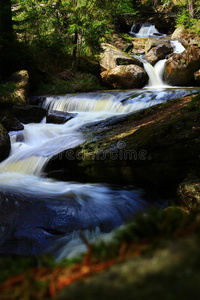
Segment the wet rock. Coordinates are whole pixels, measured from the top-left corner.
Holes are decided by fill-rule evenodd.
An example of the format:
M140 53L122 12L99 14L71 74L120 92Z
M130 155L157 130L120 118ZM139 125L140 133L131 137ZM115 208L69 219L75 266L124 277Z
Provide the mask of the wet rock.
M187 86L191 84L194 84L194 73L200 69L200 48L199 48L195 46L192 46L180 54L176 54L169 58L165 64L164 75L164 81L168 84L175 86Z
M2 124L0 124L0 162L7 158L9 155L11 147L10 140L10 138L5 128L4 128Z
M199 210L200 208L200 178L197 177L193 174L189 174L182 183L178 186L177 193L178 194L181 205L185 206L190 210Z
M119 89L123 89L140 88L144 87L147 84L148 80L148 76L145 70L142 68L136 65L130 65L126 66L124 65L122 66L118 66L114 68L109 71L105 71L101 73L101 76L104 83L112 87Z
M138 60L132 57L120 50L111 45L107 44L103 44L103 47L104 51L101 57L101 59L100 64L103 70L109 70L116 67L120 65L128 65L132 64L142 66L142 63Z
M47 112L46 123L50 123L61 124L65 123L75 117L76 117L77 114L73 113L61 112L51 110Z
M47 96L33 96L31 97L30 98L29 104L30 103L32 105L42 106L43 102L46 100Z
M16 118L12 115L8 115L2 119L1 122L1 123L8 132L11 131L17 131L22 130L24 129L24 125Z
M165 59L166 55L170 54L172 52L173 48L169 45L162 44L152 48L147 54L146 56L146 60L152 65L154 66L159 60L164 59Z
M41 122L44 117L45 117L47 112L44 108L32 105L22 105L24 106L18 105L14 105L12 111L13 115L21 122L25 124L30 123L37 123Z
M40 254L52 241L68 232L75 230L77 227L76 220L72 215L73 211L76 210L76 202L71 209L70 206L70 198L67 206L64 201L48 201L43 199L39 199L31 197L25 197L21 195L9 194L8 192L7 198L10 203L10 210L6 211L6 213L11 222L7 225L1 225L7 228L10 223L9 236L6 237L0 248L0 253L5 254L27 255ZM18 212L12 213L12 205L11 200L17 197L24 197L24 201L18 201L19 207L17 208ZM8 222L2 221L3 224Z
M170 42L168 41L162 41L159 39L152 38L148 38L148 39L145 43L145 53L147 54L151 49L160 45L170 45Z
M97 228L102 232L109 232L132 218L134 214L146 207L148 203L142 199L142 193L137 191L129 195L129 190L124 190L124 193L119 194L117 190L109 190L110 194L107 199L109 202L101 204L97 198L92 194L83 189L79 191L75 189L65 194L57 197L34 195L36 196L25 196L13 193L0 193L0 237L3 237L0 241L0 253L5 254L28 255L39 254L51 245L54 249L53 253L58 252L59 246L66 247L67 241L71 241L76 231L78 236L81 230L93 231ZM57 240L62 238L61 242ZM104 191L102 188L100 191ZM98 197L98 193L95 195Z
M9 239L10 235L11 235L17 221L19 221L20 216L25 208L28 204L28 201L27 197L13 193L4 192L0 192L0 245L2 245L5 241Z

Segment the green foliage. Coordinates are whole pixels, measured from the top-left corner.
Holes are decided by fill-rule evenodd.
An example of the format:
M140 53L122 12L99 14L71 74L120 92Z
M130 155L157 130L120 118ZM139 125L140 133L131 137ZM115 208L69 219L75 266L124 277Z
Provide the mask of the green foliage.
M146 238L161 236L162 237L171 235L177 231L181 226L183 222L185 227L192 222L193 218L187 215L187 213L178 208L171 208L163 211L159 211L156 209L151 211L145 215L138 215L127 227L123 228L116 233L116 239L122 242L129 242L133 240L138 240Z
M126 244L131 245L131 243L138 242L142 240L146 240L151 241L159 239L160 240L178 235L183 234L196 222L196 215L188 214L180 208L171 207L162 211L157 209L153 209L145 214L141 214L135 217L133 221L126 225L116 230L116 231L112 240L108 242L101 242L94 245L93 252L93 256L104 259L112 258L116 256L119 252L121 245Z
M76 60L75 64L78 65L80 56L94 56L100 53L101 49L100 45L105 35L111 33L110 20L111 20L110 15L102 5L102 0L97 1L91 0L88 1L84 0L69 0L55 1L51 0L47 1L40 1L36 2L28 0L20 0L20 8L17 9L14 14L14 28L19 38L29 44L35 57L37 57L44 53L44 70L49 71L47 66L49 63L48 56L52 61L52 57L55 62L55 66L66 54L73 54L75 60Z
M115 1L116 5L117 14L118 13L120 14L125 13L129 13L131 12L133 14L137 14L138 12L138 10L135 10L134 7L133 1L129 0L125 0L127 1L118 1L118 5Z
M200 110L200 93L199 93L194 97L193 97L191 101L188 105L188 107L192 110L196 109Z
M14 100L14 92L15 92L17 87L16 84L8 82L7 83L1 84L0 85L0 101L6 101L13 102Z
M32 267L34 267L38 265L37 259L32 257L27 258L19 257L6 257L8 258L4 258L0 263L0 282L2 282L7 278L12 275L17 274L19 274Z
M0 264L0 282L1 282L5 281L8 277L24 273L32 268L38 267L45 268L53 269L57 266L63 267L67 267L72 265L76 263L80 263L82 259L81 257L77 258L67 259L65 259L58 263L56 263L54 258L52 256L48 255L45 255L36 257L35 256L29 257L22 257L18 256L14 257L5 257L1 259ZM38 281L35 282L37 288L43 287L42 282Z

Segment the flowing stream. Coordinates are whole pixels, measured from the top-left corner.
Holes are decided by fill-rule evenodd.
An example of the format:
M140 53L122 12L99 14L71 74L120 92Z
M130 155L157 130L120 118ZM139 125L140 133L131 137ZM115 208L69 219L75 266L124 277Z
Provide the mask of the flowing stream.
M44 119L40 124L30 124L24 125L24 130L17 132L10 132L11 142L11 152L9 157L0 164L0 188L3 193L10 193L10 198L5 196L5 201L0 203L0 206L12 207L16 215L9 216L10 222L1 222L0 231L1 240L0 245L0 253L23 254L37 254L48 248L48 252L53 253L57 259L74 255L85 250L85 246L80 237L79 232L83 231L88 240L92 241L98 237L110 237L109 232L132 218L138 211L145 210L149 205L145 198L143 191L134 188L112 187L100 184L83 184L76 182L64 182L47 179L42 176L43 169L50 157L64 150L72 148L84 142L85 138L79 130L84 124L140 110L162 102L192 93L195 89L168 89L162 82L162 70L164 61L160 61L154 68L145 63L145 67L150 77L149 86L142 90L115 91L75 94L69 94L64 96L48 97L41 105L47 109L60 111L78 113L74 118L63 124L47 124ZM46 220L47 216L46 211L54 212L54 218ZM26 198L22 201L18 200L12 201L16 194ZM33 209L22 210L22 206L27 204ZM43 220L49 224L44 226ZM152 86L158 89L151 90ZM163 205L158 202L154 205Z

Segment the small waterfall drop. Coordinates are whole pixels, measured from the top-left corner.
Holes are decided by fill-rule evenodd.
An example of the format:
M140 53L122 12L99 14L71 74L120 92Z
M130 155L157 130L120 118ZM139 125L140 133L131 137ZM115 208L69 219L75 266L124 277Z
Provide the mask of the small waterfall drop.
M162 34L156 29L155 25L148 23L144 23L146 24L134 24L131 28L130 34L136 37L142 38L143 37L152 37L156 38L165 37L166 35L167 34Z
M164 66L166 61L166 59L164 59L157 62L154 67L149 63L145 61L144 62L144 68L146 71L149 77L149 81L147 86L145 87L156 88L161 88L165 87L166 89L167 85L163 82L162 78L164 70Z
M166 88L171 86L165 84L163 81L163 76L165 63L167 60L168 59L164 59L160 60L153 66L145 60L143 59L142 61L145 69L149 77L149 81L147 86L145 87L150 88ZM174 50L174 54L178 54L183 52L185 49L182 44L178 41L172 41L170 42Z

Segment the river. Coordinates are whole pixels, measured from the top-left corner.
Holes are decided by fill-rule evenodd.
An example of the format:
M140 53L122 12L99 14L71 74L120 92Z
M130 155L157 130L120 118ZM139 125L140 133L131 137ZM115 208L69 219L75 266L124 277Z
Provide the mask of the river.
M110 233L116 228L130 220L140 211L145 211L149 206L154 205L162 208L168 204L162 199L156 199L153 204L148 201L148 196L145 191L134 187L109 186L105 184L98 184L56 181L46 178L43 173L44 167L52 156L64 150L72 148L84 142L86 137L78 130L85 124L115 116L133 112L176 98L196 92L196 88L172 88L165 85L161 79L161 72L146 65L147 72L154 72L154 76L150 73L150 82L148 86L141 90L115 91L109 91L90 93L69 94L62 96L48 97L40 105L50 110L76 113L75 117L63 124L47 124L45 118L40 124L24 124L24 130L17 132L10 132L11 142L11 152L9 157L0 164L0 187L2 195L0 204L1 208L0 234L1 238L0 247L0 253L5 254L31 255L44 252L53 254L57 260L66 257L70 257L86 250L86 246L80 238L80 231L84 233L89 242L96 240L101 237L105 239L110 238Z

